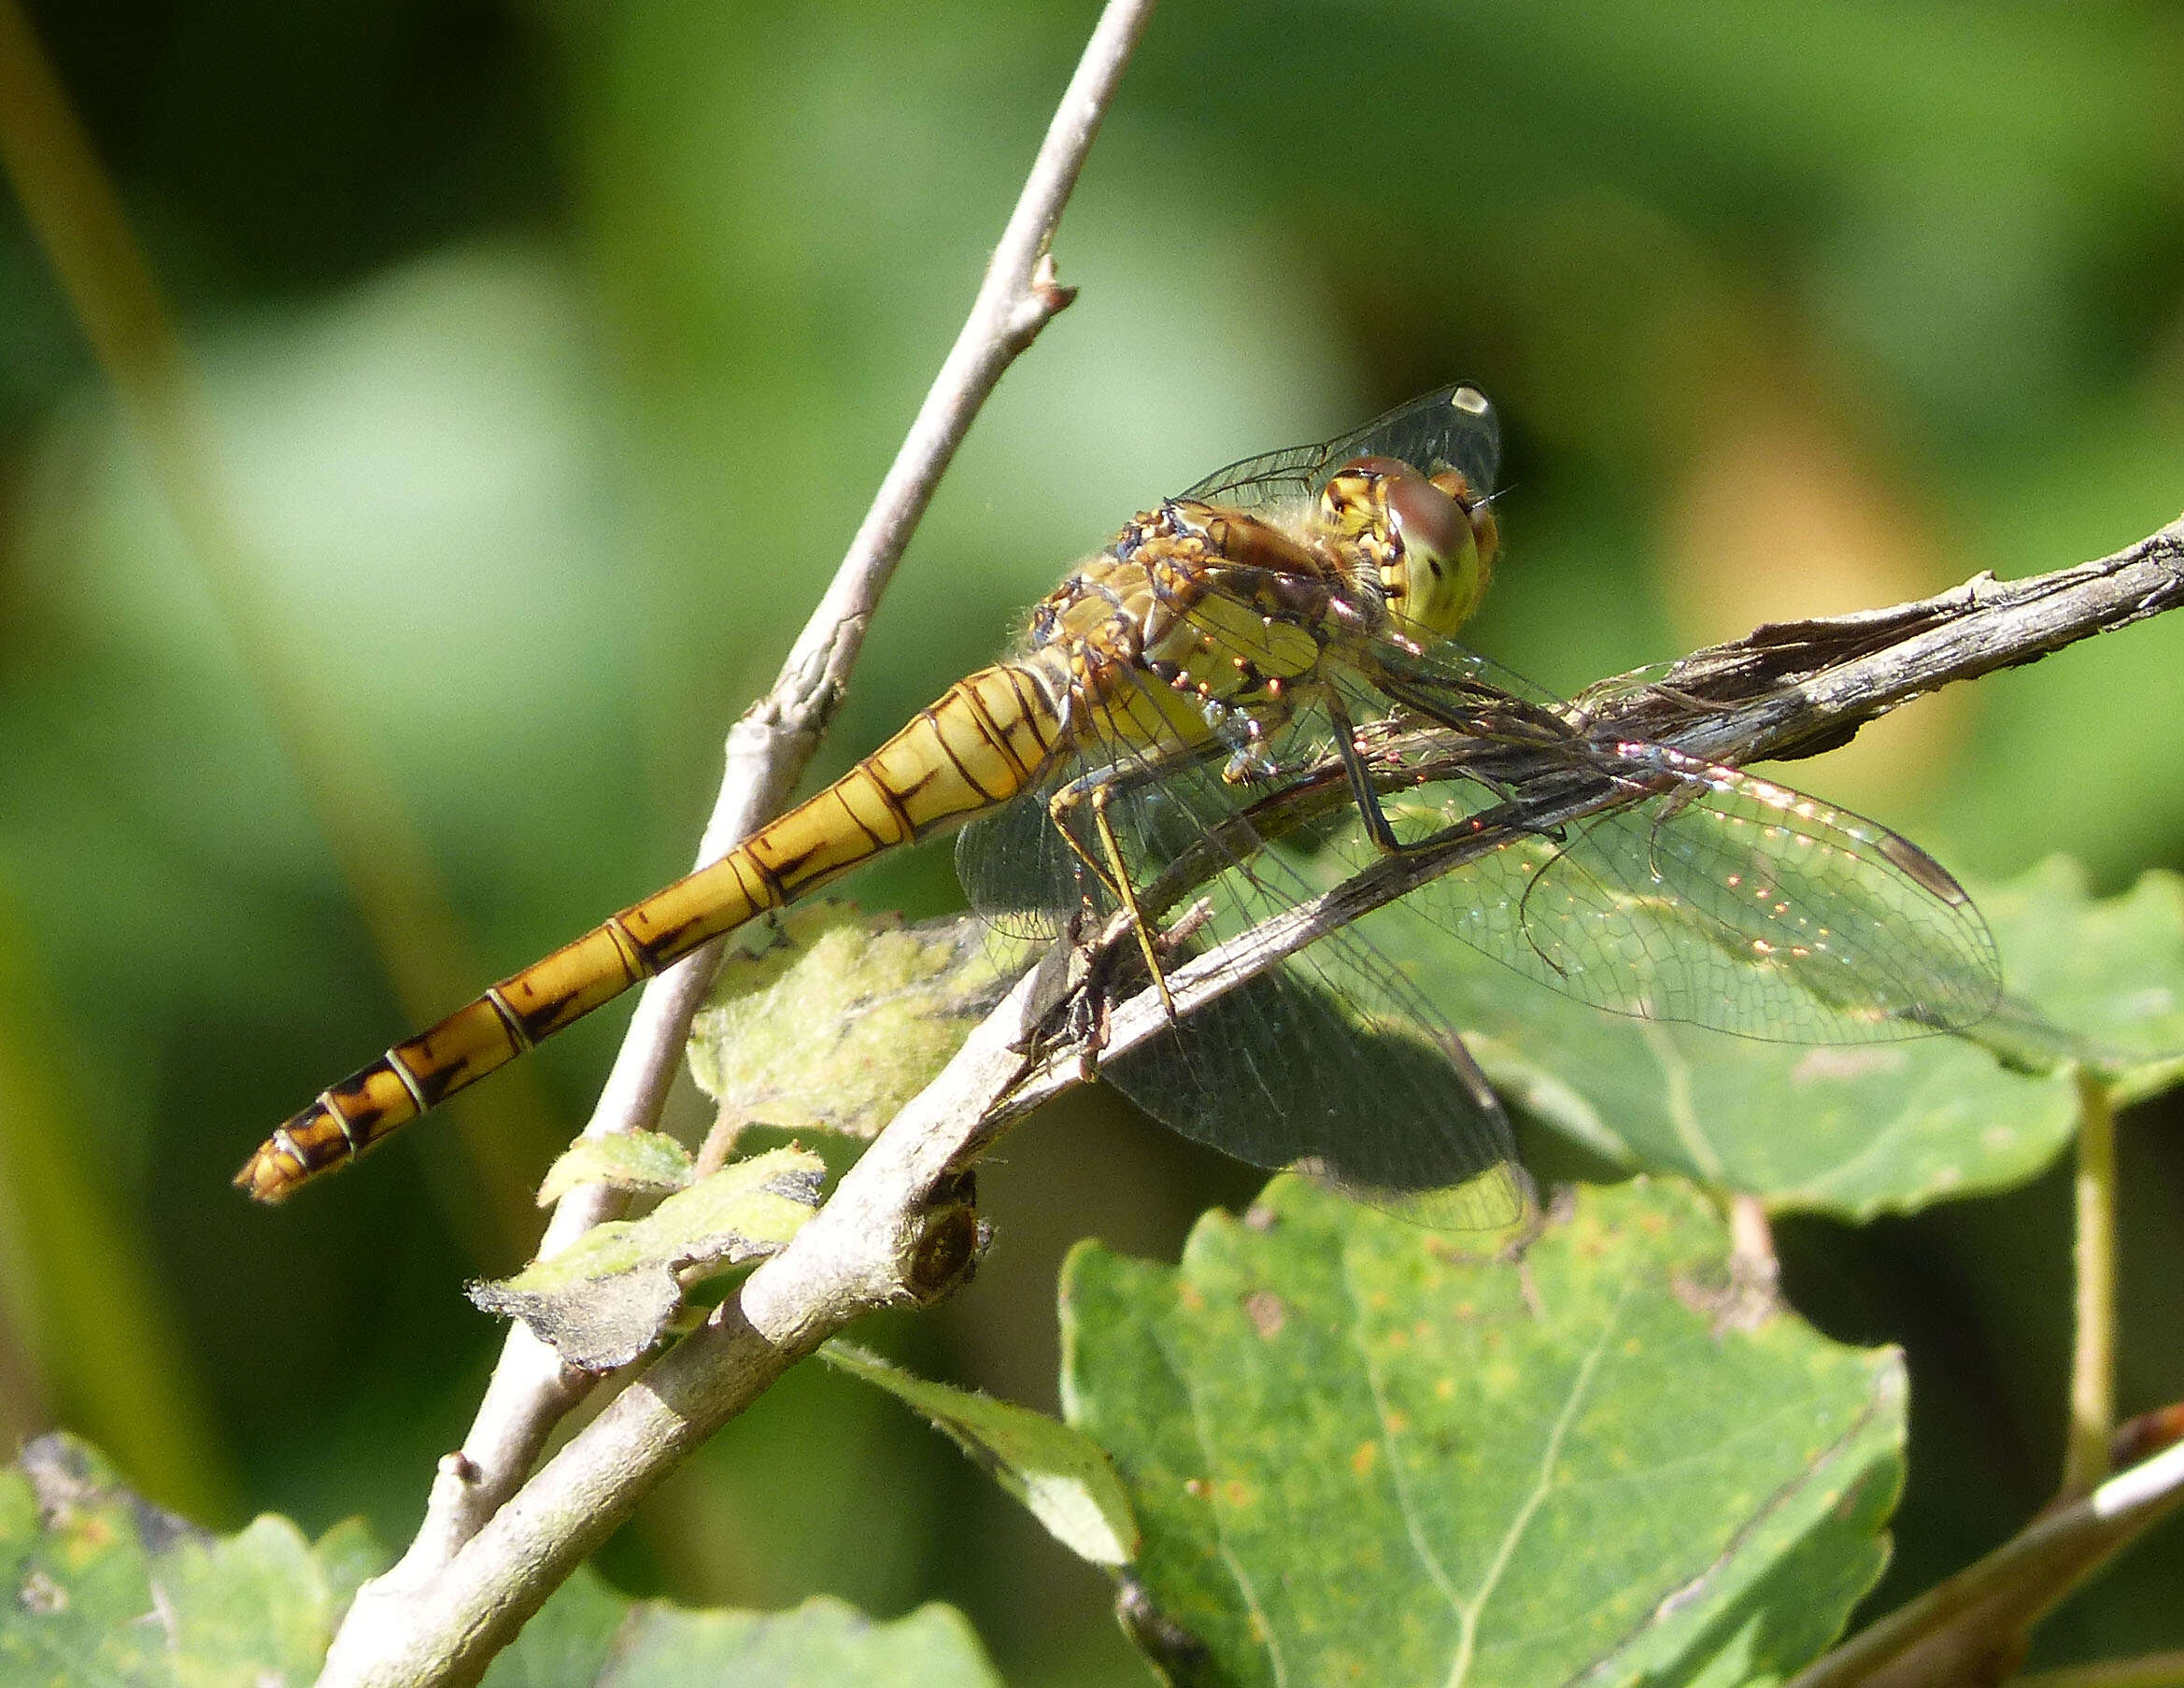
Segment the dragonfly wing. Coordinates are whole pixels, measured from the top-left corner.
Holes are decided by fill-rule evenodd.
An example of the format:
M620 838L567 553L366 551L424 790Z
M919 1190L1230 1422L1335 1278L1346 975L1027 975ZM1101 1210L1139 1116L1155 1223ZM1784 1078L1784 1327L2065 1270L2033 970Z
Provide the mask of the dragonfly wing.
M1210 810L1240 806L1241 793L1217 800L1221 782L1205 778L1205 759L1226 755L1224 747L1192 747L1179 733L1152 729L1141 715L1123 720L1094 705L1089 718L1071 722L1071 746L1035 786L962 829L957 839L957 872L974 911L1013 937L1054 937L1078 910L1106 914L1113 901L1088 863L1113 868L1089 800L1096 791L1107 792L1106 819L1123 860L1134 876L1155 872L1198 839ZM1058 827L1053 808L1057 794L1074 794L1080 801L1067 806ZM1181 786L1194 785L1199 793L1195 802L1179 801Z
M956 837L956 869L971 909L1008 938L1025 940L1049 939L1060 932L1062 920L1079 904L1078 865L1049 818L1048 805L1053 782L1042 781L964 827Z
M1558 721L1536 688L1500 712L1489 699L1499 672L1454 645L1425 654L1390 653L1401 695L1452 727L1506 736L1499 795L1465 781L1427 785L1388 804L1406 842L1494 808L1523 817L1534 785L1564 795L1589 783L1601 795L1598 811L1558 826L1513 830L1506 844L1406 896L1403 906L1520 972L1581 1001L1638 1017L1681 1020L1755 1038L1798 1042L1869 1042L1964 1028L1985 1018L2001 997L2000 964L1984 921L1953 878L1916 846L1881 826L1779 784L1650 743L1596 738ZM1373 847L1354 834L1342 845L1349 861L1362 866Z
M1394 965L1358 932L1332 932L1133 1051L1102 1064L1102 1073L1148 1113L1183 1135L1260 1167L1303 1169L1357 1198L1438 1228L1478 1228L1506 1224L1523 1210L1525 1188L1505 1114L1455 1034ZM1152 887L1160 871L1194 853L1200 866L1180 903L1191 935L1164 959L1169 971L1306 900L1317 887L1257 834L1243 812L1279 781L1230 783L1219 760L1201 757L1164 767L1158 779L1119 788L1110 815L1135 887ZM1290 772L1325 763L1332 736L1326 717L1304 707L1260 747L1269 764Z
M1388 960L1354 933L1337 932L1230 992L1135 1050L1102 1063L1102 1074L1170 1128L1257 1166L1303 1169L1360 1199L1439 1228L1498 1226L1521 1213L1525 1189L1501 1108L1453 1033ZM1222 777L1228 745L1193 746L1181 732L1147 731L1145 716L1098 710L1073 724L1074 749L1040 791L968 828L957 851L965 886L983 913L1018 926L1085 908L1104 916L1116 901L1085 861L1120 865L1141 894L1179 860L1195 863L1178 904L1194 925L1163 960L1168 972L1312 894L1304 879L1266 848L1242 811L1268 792L1269 781L1233 783ZM1324 762L1329 735L1324 716L1304 709L1258 745L1269 763L1296 768ZM1053 791L1074 786L1088 798L1064 809L1074 850L1049 816ZM1104 789L1107 838L1099 833L1089 793Z
M1182 497L1249 510L1310 504L1341 465L1362 455L1397 458L1429 475L1453 467L1462 472L1475 494L1491 492L1499 460L1499 427L1491 404L1476 388L1458 383L1425 394L1337 439L1255 456L1229 465L1187 489Z
M1747 1036L1791 1042L1871 1042L1963 1028L1985 1018L2001 997L1999 963L1984 921L1956 883L1913 844L1876 824L1743 772L1650 750L1634 772L1675 769L1668 791L1551 834L1521 839L1482 861L1475 887L1438 882L1417 906L1425 916L1458 935L1484 932L1490 952L1579 1000L1642 1017L1683 1020Z
M1142 1108L1178 1133L1257 1166L1303 1170L1362 1200L1435 1228L1466 1229L1501 1227L1523 1213L1528 1189L1501 1106L1458 1040L1388 960L1354 931L1333 933L1207 1005L1135 1050L1101 1062L1101 1073Z

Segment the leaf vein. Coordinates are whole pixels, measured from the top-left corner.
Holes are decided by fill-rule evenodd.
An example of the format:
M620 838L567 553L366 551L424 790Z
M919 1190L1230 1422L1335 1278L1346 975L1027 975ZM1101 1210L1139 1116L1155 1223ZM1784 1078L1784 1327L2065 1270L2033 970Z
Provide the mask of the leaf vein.
M1539 1473L1532 1489L1512 1518L1482 1578L1475 1598L1461 1612L1461 1627L1457 1651L1446 1681L1449 1688L1461 1688L1476 1655L1479 1621L1514 1554L1517 1545L1552 1488L1553 1473L1566 1436L1589 1391L1601 1360L1619 1326L1632 1289L1624 1285L1598 1335L1581 1361L1566 1403L1550 1432L1542 1453Z

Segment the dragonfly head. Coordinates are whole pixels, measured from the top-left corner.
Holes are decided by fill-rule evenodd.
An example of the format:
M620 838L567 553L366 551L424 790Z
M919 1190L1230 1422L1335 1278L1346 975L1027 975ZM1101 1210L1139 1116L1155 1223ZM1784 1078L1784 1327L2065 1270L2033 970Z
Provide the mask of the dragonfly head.
M1363 456L1338 470L1321 496L1321 517L1334 537L1376 573L1395 630L1414 638L1430 639L1451 635L1476 609L1486 589L1497 546L1497 528L1484 498L1474 492L1460 471L1450 468L1429 477L1398 460Z

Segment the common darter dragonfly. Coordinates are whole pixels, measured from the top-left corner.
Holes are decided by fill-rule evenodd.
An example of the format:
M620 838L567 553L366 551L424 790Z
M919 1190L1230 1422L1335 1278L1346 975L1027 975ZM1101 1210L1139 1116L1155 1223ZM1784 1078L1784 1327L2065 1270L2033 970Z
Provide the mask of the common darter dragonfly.
M1792 789L1660 745L1594 733L1574 711L1453 640L1485 591L1499 546L1490 496L1500 449L1495 411L1474 386L1434 390L1340 438L1241 461L1133 519L1033 610L1017 653L958 682L858 766L708 866L630 907L327 1090L274 1131L235 1180L258 1199L276 1201L685 955L899 845L958 827L957 870L974 909L1020 935L1053 933L1081 911L1128 919L1151 980L1378 858L1419 848L1495 817L1495 844L1378 915L1425 922L1557 990L1603 1009L1790 1042L1863 1042L1960 1028L1984 1018L2000 997L2000 971L1986 926L1954 879L1907 840ZM1304 1166L1359 1194L1454 1226L1496 1224L1516 1214L1524 1188L1502 1109L1425 994L1357 928L1336 930L1099 1070L1171 1128L1261 1167ZM1437 735L1437 755L1406 759L1399 746L1418 729Z

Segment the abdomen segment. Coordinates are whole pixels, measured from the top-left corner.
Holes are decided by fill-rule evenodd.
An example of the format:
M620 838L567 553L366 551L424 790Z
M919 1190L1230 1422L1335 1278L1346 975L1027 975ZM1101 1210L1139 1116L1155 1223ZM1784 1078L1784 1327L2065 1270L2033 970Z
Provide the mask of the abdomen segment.
M414 1117L710 941L836 878L881 852L959 822L1016 794L1047 760L1060 727L1042 678L1028 668L1003 663L962 680L842 779L773 822L717 861L652 895L521 972L325 1092L274 1131L234 1181L260 1201L279 1201L313 1176L344 1164Z

